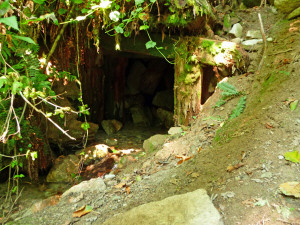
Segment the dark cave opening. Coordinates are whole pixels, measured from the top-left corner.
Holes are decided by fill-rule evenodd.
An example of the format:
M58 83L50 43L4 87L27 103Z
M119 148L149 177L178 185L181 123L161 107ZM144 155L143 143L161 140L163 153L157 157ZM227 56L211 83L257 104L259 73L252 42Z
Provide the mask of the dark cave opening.
M91 112L90 121L100 124L102 120L110 120L115 119L124 123L132 123L137 126L149 127L158 126L169 128L173 126L174 98L173 85L174 87L174 65L171 65L162 58L126 53L120 53L118 54L104 54L103 58L103 62L99 72L92 75L91 79L98 83L97 86L93 85L99 91L91 90L86 86L85 89L89 91L91 96L86 96ZM104 77L99 80L99 75ZM98 96L101 91L102 97Z

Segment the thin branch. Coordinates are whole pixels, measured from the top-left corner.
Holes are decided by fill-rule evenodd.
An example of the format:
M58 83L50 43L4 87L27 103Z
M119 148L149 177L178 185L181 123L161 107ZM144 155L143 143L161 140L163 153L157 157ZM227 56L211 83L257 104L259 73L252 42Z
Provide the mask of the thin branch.
M4 143L6 142L6 138L7 134L8 134L10 121L12 113L13 108L14 96L15 95L12 95L11 100L11 102L9 110L7 115L6 120L3 126L2 133L2 135L0 137L0 141Z
M60 109L65 109L68 107L64 107L60 106L48 101L45 99L39 96L37 97L42 100L44 102L50 105L51 105L57 109L57 108ZM82 113L89 110L89 109L84 110L79 112L78 111L74 111L70 108L71 109L67 111L74 113L75 114L77 114Z
M47 119L56 127L64 134L72 140L76 140L76 139L68 134L67 131L64 130L56 123L50 118L47 117L45 113L41 110L40 110L33 105L23 94L20 90L19 92L20 96L24 99L24 101L36 111L40 113Z
M265 55L266 53L267 47L267 43L265 34L263 24L261 17L261 15L259 12L258 15L260 26L260 30L262 35L263 41L263 48L262 57L258 67L258 71L260 71L262 67L264 60Z

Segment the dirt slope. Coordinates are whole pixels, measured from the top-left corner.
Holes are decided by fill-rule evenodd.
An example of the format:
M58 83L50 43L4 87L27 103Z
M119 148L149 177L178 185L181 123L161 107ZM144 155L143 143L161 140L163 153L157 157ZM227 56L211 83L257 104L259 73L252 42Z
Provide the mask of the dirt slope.
M86 195L80 204L73 205L67 202L61 202L54 206L47 208L13 223L26 224L91 224L95 221L100 222L116 213L124 211L144 203L162 199L177 194L185 193L201 188L206 189L213 200L214 204L223 215L225 224L300 224L300 199L284 196L278 192L278 188L281 183L292 181L300 181L300 169L299 164L289 162L282 158L285 152L293 150L300 150L300 105L292 112L288 100L300 99L300 20L287 21L281 20L274 24L274 16L269 9L263 9L262 13L268 34L273 38L273 42L268 43L266 57L261 71L254 71L260 61L260 52L253 52L252 73L242 75L230 78L228 82L233 85L247 97L246 109L240 116L224 123L222 119L226 119L239 100L239 97L234 98L218 109L212 108L220 97L220 89L211 97L204 107L203 112L190 129L181 138L174 140L170 140L164 149L158 152L154 152L129 165L113 181L108 181L105 194L93 193ZM93 204L95 212L80 218L72 219L72 212L84 204ZM240 14L252 28L257 29L256 10L243 12ZM124 189L117 189L113 186L125 180L130 183L130 194ZM179 160L174 156L182 154L194 157L178 165ZM228 173L227 168L231 165L242 166Z

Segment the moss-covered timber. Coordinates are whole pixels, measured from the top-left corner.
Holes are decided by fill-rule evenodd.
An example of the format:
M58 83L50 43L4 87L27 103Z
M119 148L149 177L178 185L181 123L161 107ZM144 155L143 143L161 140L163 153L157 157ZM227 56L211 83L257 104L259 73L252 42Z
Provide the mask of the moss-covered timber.
M200 113L201 105L201 99L203 92L203 76L212 76L208 74L203 74L203 70L202 67L207 65L212 66L214 73L218 80L225 76L229 76L234 74L238 71L241 72L248 68L249 59L245 51L236 44L232 42L215 40L196 37L183 37L178 43L175 49L176 54L175 67L174 101L175 110L174 111L175 124L178 125L182 124L186 125L190 124L193 116Z

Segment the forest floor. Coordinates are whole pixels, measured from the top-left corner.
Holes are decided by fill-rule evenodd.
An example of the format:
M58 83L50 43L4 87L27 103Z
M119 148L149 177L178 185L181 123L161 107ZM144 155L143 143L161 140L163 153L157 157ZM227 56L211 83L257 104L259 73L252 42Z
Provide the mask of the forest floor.
M219 88L205 104L201 116L195 120L191 127L176 139L171 139L165 144L163 149L149 153L127 164L114 178L105 181L106 186L104 192L84 192L84 196L74 204L62 200L53 206L34 210L24 203L22 212L13 216L12 224L99 224L115 214L126 211L141 204L164 199L170 196L186 193L202 188L207 191L215 206L221 214L226 225L241 224L300 224L300 199L284 195L279 192L279 184L295 181L300 182L300 164L288 161L284 158L284 154L289 151L300 150L300 105L292 112L290 104L300 99L300 20L283 20L281 15L273 13L270 8L252 9L236 12L242 20L245 31L252 29L257 30L259 26L257 12L261 12L267 36L273 38L273 42L269 42L261 71L256 71L262 55L261 48L252 50L249 54L252 61L248 73L229 78L227 82L231 84L247 97L246 110L236 119L227 120L228 116L239 101L240 97L233 98L220 108L213 107L221 96ZM72 218L73 212L84 205L93 205L93 212L79 218ZM192 157L181 163L177 163L186 157Z

